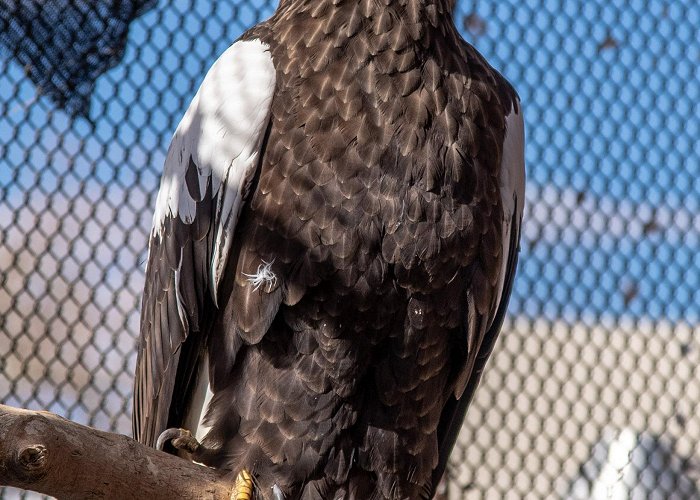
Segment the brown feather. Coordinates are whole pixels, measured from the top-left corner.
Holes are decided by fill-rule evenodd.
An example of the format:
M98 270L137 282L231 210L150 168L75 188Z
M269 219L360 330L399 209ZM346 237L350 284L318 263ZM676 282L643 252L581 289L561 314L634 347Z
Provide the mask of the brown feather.
M147 285L144 297L160 297L161 307L142 349L151 353L138 370L151 372L152 385L137 386L135 415L141 427L161 428L162 415L174 414L168 394L149 407L157 391L181 391L169 367L200 349L207 348L215 394L206 419L212 427L199 462L233 470L250 467L262 492L278 484L288 498L328 498L373 499L428 498L441 474L467 403L459 404L454 395L471 395L497 333L487 328L505 310L496 300L503 250L499 179L505 117L516 98L511 88L458 34L450 15L453 6L449 0L360 0L356 2L284 0L272 18L247 32L242 39L259 39L268 44L278 77L272 105L270 126L257 177L241 215L217 310L206 300L207 245L211 245L211 196L199 193L193 174L186 179L188 191L199 201L194 225L182 232L182 221L172 221L151 259L159 264L157 279ZM181 279L189 285L179 292L193 330L207 332L196 346L188 343L174 304L173 272L182 263ZM247 279L266 261L276 281L256 290ZM509 255L508 280L514 271L514 260ZM184 395L172 403L183 405Z

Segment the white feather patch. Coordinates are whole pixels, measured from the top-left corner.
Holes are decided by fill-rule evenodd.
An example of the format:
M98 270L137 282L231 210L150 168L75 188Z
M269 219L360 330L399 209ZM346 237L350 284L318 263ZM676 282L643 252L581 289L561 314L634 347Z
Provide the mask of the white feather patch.
M524 122L519 102L514 104L506 118L506 131L503 144L500 183L500 190L503 206L502 243L503 254L496 305L500 304L506 277L512 231L518 231L520 224L524 206L525 190L524 132Z
M224 268L242 203L246 181L257 166L261 147L267 125L275 84L275 69L267 45L258 40L236 42L223 53L210 69L174 134L166 159L153 221L153 235L161 235L166 217L179 217L184 223L191 223L196 215L196 200L191 197L185 179L190 157L198 169L198 183L201 197L210 181L215 208L214 243L211 259L210 290L215 301L220 278Z
M520 103L514 104L510 112L506 117L506 132L504 140L501 167L500 187L505 209L504 219L509 220L515 209L521 215L524 207L525 189L524 132L524 123ZM514 203L514 197L517 202L517 207Z
M212 427L204 425L204 419L213 395L210 385L209 378L209 369L208 356L205 354L199 365L196 381L196 386L193 392L193 397L189 404L184 421L184 428L189 429L200 443Z

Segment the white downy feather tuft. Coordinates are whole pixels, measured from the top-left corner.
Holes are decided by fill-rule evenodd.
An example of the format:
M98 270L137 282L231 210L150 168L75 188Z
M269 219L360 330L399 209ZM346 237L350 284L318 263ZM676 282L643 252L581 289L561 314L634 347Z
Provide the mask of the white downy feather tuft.
M258 267L255 274L241 273L247 277L247 281L254 287L254 292L264 285L269 293L277 283L277 278L271 268L274 262L274 258L271 262L264 261Z

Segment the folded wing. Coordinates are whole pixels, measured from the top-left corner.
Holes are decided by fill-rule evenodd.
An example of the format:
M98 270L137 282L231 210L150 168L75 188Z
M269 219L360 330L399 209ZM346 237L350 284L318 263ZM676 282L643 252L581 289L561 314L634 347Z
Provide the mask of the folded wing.
M185 390L195 368L191 362L201 348L201 342L216 310L217 293L234 236L241 208L263 153L275 83L275 71L267 45L257 40L237 42L224 52L210 69L175 133L167 154L151 232L141 317L141 328L134 391L133 434L140 442L153 446L158 436L168 425L170 414L184 412L174 395Z
M467 297L468 314L464 332L470 337L469 345L474 347L468 352L468 358L457 380L454 396L449 399L443 412L439 429L439 447L440 451L439 464L433 475L433 489L437 486L446 466L449 455L459 434L466 411L477 387L487 361L492 351L504 319L516 271L519 248L521 221L524 207L525 187L524 143L524 123L519 101L514 98L512 110L505 118L506 130L502 150L500 181L500 190L503 212L501 247L503 254L497 287L494 294L495 300L487 317L480 317L471 297Z

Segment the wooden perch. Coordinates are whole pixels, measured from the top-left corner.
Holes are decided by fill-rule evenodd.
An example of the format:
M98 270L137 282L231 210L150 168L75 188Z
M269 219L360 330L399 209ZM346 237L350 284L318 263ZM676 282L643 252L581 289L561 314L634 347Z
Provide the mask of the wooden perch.
M0 405L0 485L32 490L62 499L145 499L153 500L192 499L230 500L234 482L220 472L145 446L126 436L97 430L77 424L51 413L23 410Z

